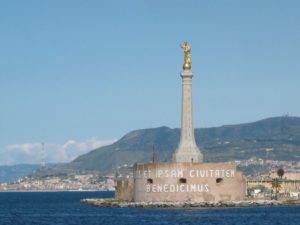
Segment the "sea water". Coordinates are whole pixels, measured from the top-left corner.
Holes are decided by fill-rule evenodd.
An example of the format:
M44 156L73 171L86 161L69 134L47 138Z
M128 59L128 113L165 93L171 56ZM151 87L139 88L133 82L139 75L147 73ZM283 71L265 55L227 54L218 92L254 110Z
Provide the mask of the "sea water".
M215 225L296 225L300 224L300 206L255 207L243 208L220 208L198 209L155 209L133 208L97 208L86 204L80 203L80 199L85 198L96 198L113 197L114 192L16 192L5 193L4 192L0 194L0 225L93 225L100 224L107 225L111 224L126 225L137 225L142 224L161 225L166 224L177 225L192 224Z

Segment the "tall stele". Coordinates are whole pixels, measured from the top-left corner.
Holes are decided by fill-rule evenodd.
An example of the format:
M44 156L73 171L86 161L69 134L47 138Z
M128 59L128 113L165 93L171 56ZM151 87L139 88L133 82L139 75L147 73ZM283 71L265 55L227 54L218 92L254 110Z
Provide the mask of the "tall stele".
M173 156L173 162L186 162L199 163L203 162L203 156L196 144L194 133L193 121L192 92L192 79L193 75L191 69L191 46L186 42L181 45L184 50L184 57L183 72L181 73L182 81L182 102L181 133L180 142Z

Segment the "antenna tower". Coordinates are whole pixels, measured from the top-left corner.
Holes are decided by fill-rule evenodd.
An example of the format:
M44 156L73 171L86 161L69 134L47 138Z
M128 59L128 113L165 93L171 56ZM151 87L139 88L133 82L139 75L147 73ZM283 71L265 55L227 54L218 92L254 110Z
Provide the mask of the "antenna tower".
M157 161L157 155L155 145L153 145L152 154L152 163L158 162Z
M43 171L44 171L46 167L45 158L45 145L46 144L42 143L41 157L41 161L40 170Z

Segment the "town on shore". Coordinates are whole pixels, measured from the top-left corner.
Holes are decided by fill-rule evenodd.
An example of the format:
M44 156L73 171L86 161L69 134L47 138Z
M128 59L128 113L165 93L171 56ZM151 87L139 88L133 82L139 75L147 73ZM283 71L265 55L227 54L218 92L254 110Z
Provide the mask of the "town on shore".
M61 176L52 176L43 178L25 177L20 179L15 182L9 183L0 183L0 191L21 191L54 191L115 191L115 178L112 176L101 176L97 173L90 173L86 174L75 175Z
M247 198L262 199L272 199L276 194L276 198L287 198L300 199L300 161L287 161L265 160L254 157L247 160L237 161L232 161L227 163L232 163L239 167L245 168L253 166L260 167L266 167L269 172L263 173L258 172L250 176L246 176L247 182ZM98 172L87 172L79 174L71 174L60 176L56 175L41 177L30 176L21 178L14 182L10 182L0 183L0 192L27 191L107 191L115 191L116 184L117 180L129 178L133 176L132 171L132 165L125 165L118 167L109 174L103 175ZM284 172L283 176L279 179L277 172L279 168L283 168Z

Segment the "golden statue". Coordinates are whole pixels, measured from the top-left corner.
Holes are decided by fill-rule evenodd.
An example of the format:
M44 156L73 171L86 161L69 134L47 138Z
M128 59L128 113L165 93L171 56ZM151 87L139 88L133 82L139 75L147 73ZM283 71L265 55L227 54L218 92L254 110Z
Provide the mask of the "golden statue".
M184 60L183 69L186 70L190 70L191 68L191 48L187 42L184 42L181 46L182 49L183 47L184 51L184 55L185 53Z

